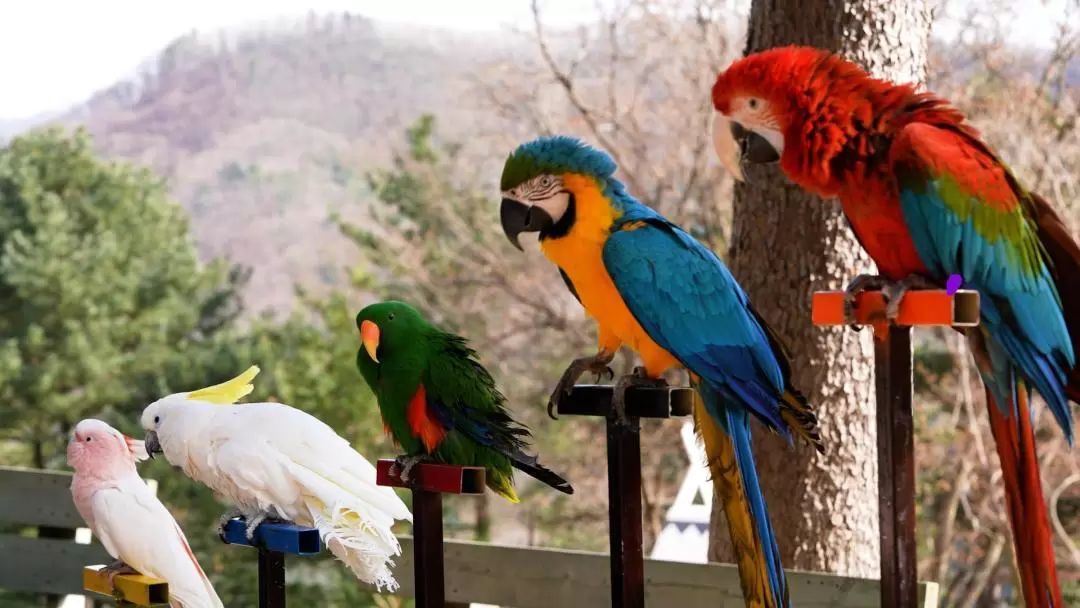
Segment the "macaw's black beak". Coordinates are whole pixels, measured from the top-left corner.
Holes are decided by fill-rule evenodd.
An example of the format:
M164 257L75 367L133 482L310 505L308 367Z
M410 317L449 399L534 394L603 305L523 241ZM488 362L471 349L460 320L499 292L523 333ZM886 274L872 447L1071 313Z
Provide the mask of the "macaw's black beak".
M152 431L147 431L144 440L144 446L150 458L153 459L156 453L162 453L162 449L156 432Z
M519 235L523 232L537 232L550 227L554 224L554 220L546 211L539 207L527 205L513 199L503 198L501 202L500 217L502 228L507 237L514 246L523 251L519 241Z
M757 164L766 164L778 162L780 158L779 152L761 135L753 131L745 129L740 123L732 121L730 127L732 136L739 145L741 158L746 161Z

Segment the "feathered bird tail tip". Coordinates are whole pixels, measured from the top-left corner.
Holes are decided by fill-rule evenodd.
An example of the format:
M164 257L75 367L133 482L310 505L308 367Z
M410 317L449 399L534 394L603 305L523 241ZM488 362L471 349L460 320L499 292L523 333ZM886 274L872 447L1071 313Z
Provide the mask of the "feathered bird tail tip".
M393 519L385 516L386 522L376 521L377 517L368 517L341 505L328 509L317 501L310 505L313 524L319 531L323 542L333 555L345 563L360 581L374 585L377 591L394 592L399 586L390 570L394 564L392 557L401 554L400 544L390 529Z

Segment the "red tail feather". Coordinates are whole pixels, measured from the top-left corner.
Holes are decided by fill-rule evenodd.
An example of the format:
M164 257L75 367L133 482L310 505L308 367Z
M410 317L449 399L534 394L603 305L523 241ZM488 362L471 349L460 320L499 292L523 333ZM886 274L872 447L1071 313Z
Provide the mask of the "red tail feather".
M1064 608L1058 579L1047 507L1043 495L1033 432L1025 391L1020 390L1020 402L1016 410L1019 414L1005 417L987 390L987 403L991 425L1002 469L1008 515L1013 535L1014 549L1019 570L1025 603L1028 608Z

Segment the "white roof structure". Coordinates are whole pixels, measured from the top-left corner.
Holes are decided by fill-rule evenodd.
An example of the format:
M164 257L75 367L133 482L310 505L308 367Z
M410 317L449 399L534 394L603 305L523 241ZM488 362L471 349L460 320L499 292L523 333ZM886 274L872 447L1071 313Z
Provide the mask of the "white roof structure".
M695 436L692 422L686 422L681 430L681 435L690 463L688 471L672 505L667 512L664 526L653 547L650 557L658 560L698 563L707 562L709 524L712 507L713 489L706 463L705 452Z

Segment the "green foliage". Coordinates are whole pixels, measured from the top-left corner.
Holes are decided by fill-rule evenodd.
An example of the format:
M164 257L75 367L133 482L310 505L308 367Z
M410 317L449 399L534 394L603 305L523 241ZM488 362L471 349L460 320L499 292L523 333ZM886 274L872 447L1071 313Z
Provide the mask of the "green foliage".
M32 445L35 466L55 465L70 426L108 404L127 405L139 388L154 384L162 369L179 365L198 344L232 322L241 309L234 290L244 280L244 273L217 262L204 267L198 263L183 210L166 200L163 184L145 171L122 164L99 162L91 152L89 138L81 131L70 138L57 129L17 138L0 153L0 400L7 405L0 414L0 425Z
M0 463L65 469L63 451L71 427L81 418L99 417L132 436L139 436L138 414L148 403L168 393L190 390L226 380L254 362L264 368L251 399L283 401L317 415L373 459L387 448L373 400L353 366L357 343L350 305L341 296L317 303L301 298L309 307L280 324L258 318L245 329L237 325L240 308L237 293L248 273L220 262L199 264L183 211L167 200L161 181L142 169L96 160L87 134L49 130L18 138L0 153L0 401L6 405L0 409ZM159 482L159 495L176 517L227 606L253 606L256 602L256 562L254 552L222 545L213 531L223 508L206 489L159 459L145 464L139 473ZM373 606L387 604L359 586L345 567L326 556L290 565L289 600L296 605ZM0 605L37 605L36 598L0 591Z

